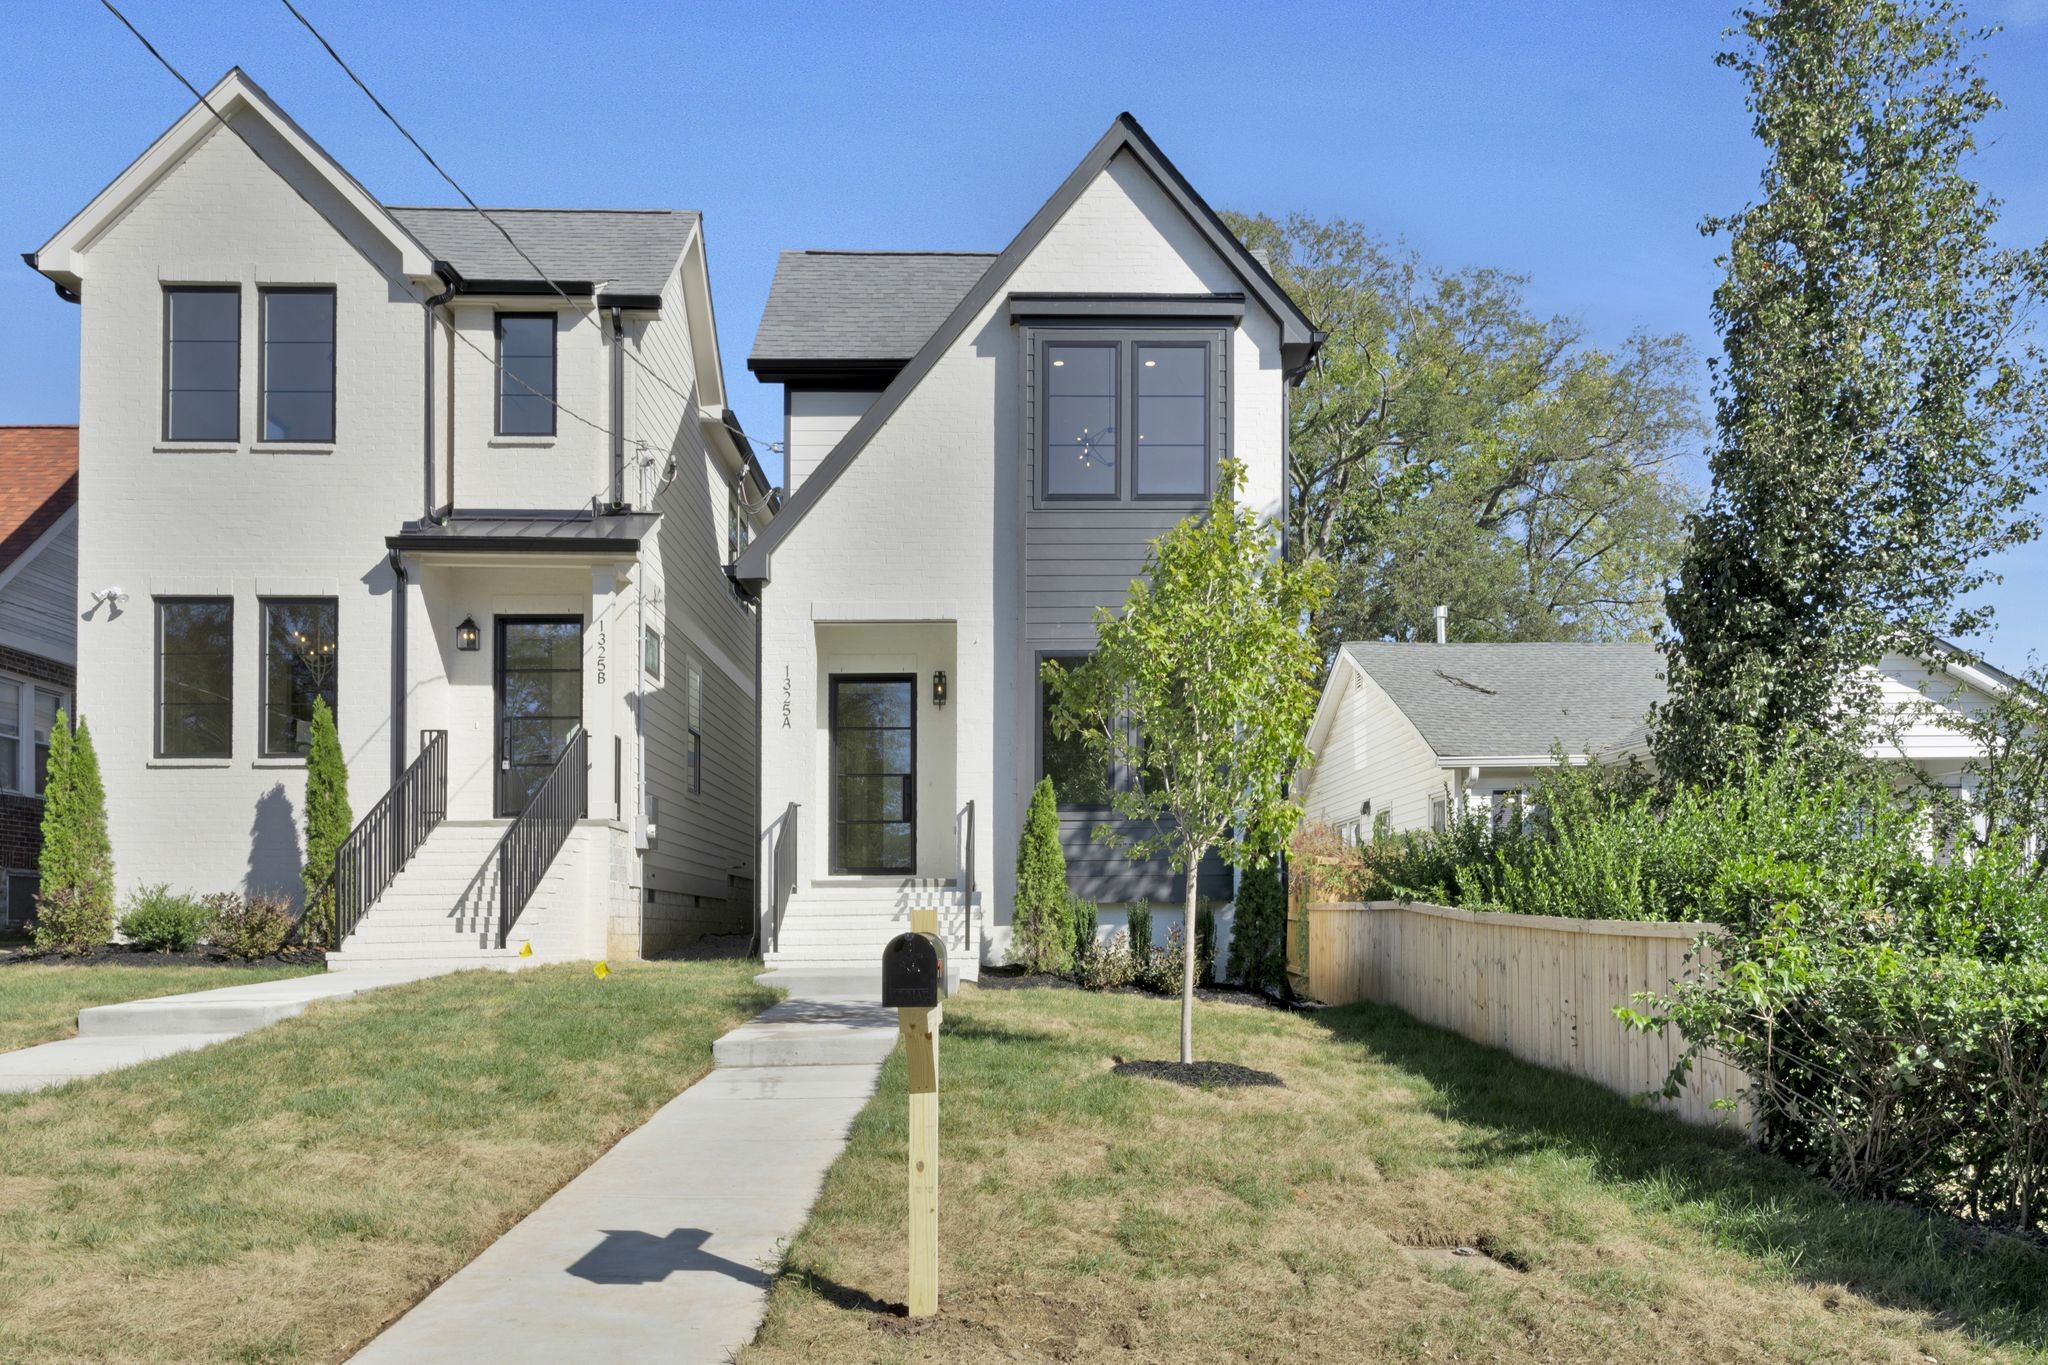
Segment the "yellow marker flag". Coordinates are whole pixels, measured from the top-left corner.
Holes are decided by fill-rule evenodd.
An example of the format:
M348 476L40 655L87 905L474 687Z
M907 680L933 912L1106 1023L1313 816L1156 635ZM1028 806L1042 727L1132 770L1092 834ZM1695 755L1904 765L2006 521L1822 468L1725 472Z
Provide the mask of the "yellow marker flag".
M533 954L533 950L530 941L523 943L518 955L520 958L530 958Z
M601 980L607 978L610 973L610 969L605 961L600 960L594 965L593 972L596 977Z

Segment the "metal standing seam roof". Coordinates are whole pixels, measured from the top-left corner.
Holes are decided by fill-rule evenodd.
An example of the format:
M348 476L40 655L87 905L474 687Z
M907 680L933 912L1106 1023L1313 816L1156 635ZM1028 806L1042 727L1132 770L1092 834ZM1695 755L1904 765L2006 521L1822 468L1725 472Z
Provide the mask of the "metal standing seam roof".
M907 361L916 354L996 259L995 253L797 250L781 252L749 360L750 366L792 361Z
M624 295L660 295L673 273L701 216L694 211L666 209L629 210L489 208L519 244L554 280L606 285L606 293ZM481 214L466 207L388 207L388 212L432 254L471 280L532 280L534 271Z
M1471 643L1461 644L1346 642L1341 649L1388 694L1440 758L1539 756L1560 745L1568 755L1608 754L1642 741L1652 706L1665 698L1664 658L1655 645L1598 643Z
M535 513L489 512L457 514L441 522L408 521L402 524L397 534L387 537L387 548L402 550L487 551L588 553L636 550L658 521L659 513L634 512L593 515L585 510Z

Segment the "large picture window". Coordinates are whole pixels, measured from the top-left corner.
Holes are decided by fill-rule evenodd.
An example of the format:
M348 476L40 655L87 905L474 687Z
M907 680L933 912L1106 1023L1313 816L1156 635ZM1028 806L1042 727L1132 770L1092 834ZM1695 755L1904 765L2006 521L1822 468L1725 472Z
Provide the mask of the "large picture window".
M182 758L225 758L231 756L233 635L233 612L231 598L157 599L158 677L157 751L160 756Z
M1135 347L1136 401L1136 440L1133 469L1133 493L1136 498L1201 498L1208 494L1208 347L1198 344L1140 344Z
M1057 499L1117 499L1120 489L1117 430L1119 347L1113 344L1057 344L1046 347L1043 486L1045 497Z
M235 285L218 286L174 286L165 288L164 436L170 441L239 441L239 385L240 289Z
M1221 417L1215 368L1221 342L1213 333L1061 338L1044 341L1040 355L1037 406L1038 499L1046 503L1201 502L1210 495Z
M1084 736L1078 733L1062 738L1055 733L1052 723L1053 706L1050 689L1040 680L1039 732L1041 763L1040 776L1052 778L1057 805L1063 806L1108 806L1112 787L1111 773L1098 752L1092 752ZM1087 656L1065 656L1052 660L1070 669L1084 662Z
M502 435L553 436L556 432L554 400L556 396L556 316L552 313L524 314L502 313L496 316L498 378L497 433Z
M338 604L335 599L266 600L263 604L264 640L261 753L266 757L302 757L309 753L314 702L322 699L337 716Z
M332 288L267 288L260 292L261 384L260 426L263 441L331 442L335 432L335 293Z

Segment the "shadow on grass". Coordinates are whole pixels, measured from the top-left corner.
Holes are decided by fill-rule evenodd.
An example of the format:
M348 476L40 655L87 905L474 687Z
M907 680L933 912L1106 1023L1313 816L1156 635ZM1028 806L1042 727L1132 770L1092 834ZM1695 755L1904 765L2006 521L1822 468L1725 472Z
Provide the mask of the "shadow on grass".
M2048 1251L1904 1206L1843 1197L1790 1165L1747 1148L1732 1134L1707 1131L1651 1111L1591 1083L1519 1061L1507 1054L1420 1023L1392 1007L1357 1004L1313 1016L1336 1038L1365 1045L1376 1057L1429 1081L1436 1093L1432 1108L1483 1133L1464 1150L1480 1166L1546 1150L1590 1160L1601 1180L1637 1186L1622 1199L1688 1208L1722 1245L1787 1266L1791 1274L1810 1284L1842 1284L1886 1306L1927 1313L1981 1336L2038 1350L2048 1347Z
M865 1291L845 1285L811 1270L791 1268L784 1271L780 1277L783 1281L800 1286L805 1292L842 1310L869 1313L891 1317L907 1317L907 1305L901 1302L885 1300Z

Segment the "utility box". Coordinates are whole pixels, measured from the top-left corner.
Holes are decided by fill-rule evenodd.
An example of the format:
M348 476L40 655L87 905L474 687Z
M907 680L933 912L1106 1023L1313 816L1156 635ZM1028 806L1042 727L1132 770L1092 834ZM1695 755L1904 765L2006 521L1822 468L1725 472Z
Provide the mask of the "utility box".
M945 945L936 933L913 931L897 935L884 949L882 964L881 1005L886 1008L929 1009L937 1007L946 995Z

